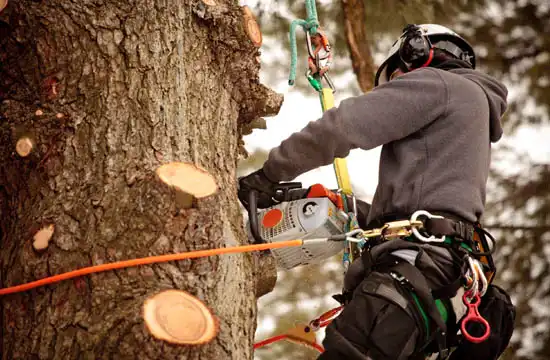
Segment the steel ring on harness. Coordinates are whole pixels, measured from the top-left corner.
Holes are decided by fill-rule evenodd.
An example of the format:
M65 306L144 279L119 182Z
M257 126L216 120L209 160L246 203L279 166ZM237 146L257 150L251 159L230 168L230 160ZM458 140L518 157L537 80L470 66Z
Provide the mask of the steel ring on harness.
M426 237L420 233L417 227L412 227L412 232L416 238L424 242L445 242L445 238L444 234L443 236L439 238L433 235L429 236L431 237ZM443 216L435 215L432 214L427 211L423 210L418 210L412 214L410 221L412 223L416 221L419 216L424 216L430 219L432 218L436 218L443 219L444 217Z

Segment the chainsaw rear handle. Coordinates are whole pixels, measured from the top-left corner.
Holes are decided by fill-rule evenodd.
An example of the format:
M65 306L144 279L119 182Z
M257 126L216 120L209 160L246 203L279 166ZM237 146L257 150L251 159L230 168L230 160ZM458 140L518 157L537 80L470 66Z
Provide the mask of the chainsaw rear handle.
M258 190L250 189L248 196L248 206L247 208L251 233L254 239L255 244L268 242L261 236L259 229L258 209L257 205L259 194ZM294 200L297 198L302 197L305 192L300 182L288 182L286 183L277 184L274 188L275 192L274 199L280 202Z

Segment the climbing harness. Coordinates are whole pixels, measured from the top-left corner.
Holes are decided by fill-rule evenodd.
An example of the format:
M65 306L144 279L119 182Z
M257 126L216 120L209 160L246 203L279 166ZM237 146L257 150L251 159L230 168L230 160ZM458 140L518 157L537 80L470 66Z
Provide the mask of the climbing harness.
M350 212L350 222L346 229L350 231L345 234L346 241L362 246L367 246L371 240L385 242L394 239L402 239L414 245L415 242L436 245L445 244L457 249L462 249L463 259L467 265L463 274L454 282L448 286L433 292L428 286L421 271L414 266L406 262L401 262L393 267L389 273L397 282L410 291L413 299L424 320L426 327L426 334L431 333L433 337L428 337L426 341L437 340L438 352L443 355L447 353L445 342L447 314L448 308L439 298L446 299L448 294L455 293L461 286L465 290L462 300L467 309L467 315L461 319L459 327L464 340L474 343L480 343L487 340L491 332L490 325L481 315L478 308L481 298L487 290L490 282L485 274L494 274L494 270L485 266L479 259L481 255L488 255L478 249L491 249L488 243L476 238L471 230L462 223L425 211L421 210L412 214L408 220L402 220L390 221L377 228L367 230L355 229L353 214ZM468 331L469 324L477 323L483 327L483 334L475 336ZM434 333L429 331L429 319L435 322L438 330ZM332 237L343 239L345 235ZM343 305L346 301L341 301L335 296Z

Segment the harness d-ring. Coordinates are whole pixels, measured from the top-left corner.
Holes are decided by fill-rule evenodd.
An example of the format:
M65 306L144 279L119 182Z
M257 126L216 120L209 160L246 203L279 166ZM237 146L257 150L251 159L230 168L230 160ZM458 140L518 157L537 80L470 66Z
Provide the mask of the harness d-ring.
M444 242L445 240L445 235L440 238L437 237L432 235L430 237L426 237L421 234L418 230L416 226L412 227L412 232L416 238L424 242ZM418 217L421 216L425 216L430 219L431 218L436 218L443 219L443 217L438 215L434 215L424 210L418 210L412 214L410 221L412 223L416 222Z

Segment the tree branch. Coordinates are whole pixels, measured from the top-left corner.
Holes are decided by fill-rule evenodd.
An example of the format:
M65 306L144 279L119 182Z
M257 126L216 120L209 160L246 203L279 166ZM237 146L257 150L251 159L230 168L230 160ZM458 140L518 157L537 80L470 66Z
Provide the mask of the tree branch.
M487 225L483 225L484 228L498 230L509 230L513 231L518 230L538 231L539 230L546 231L550 230L550 225L536 225L532 226L510 225L494 224L491 224Z

